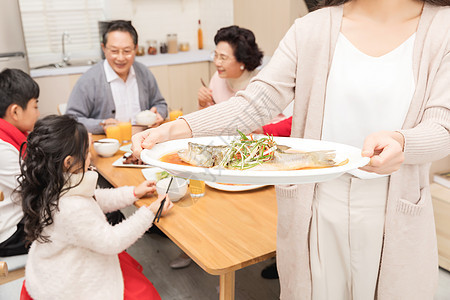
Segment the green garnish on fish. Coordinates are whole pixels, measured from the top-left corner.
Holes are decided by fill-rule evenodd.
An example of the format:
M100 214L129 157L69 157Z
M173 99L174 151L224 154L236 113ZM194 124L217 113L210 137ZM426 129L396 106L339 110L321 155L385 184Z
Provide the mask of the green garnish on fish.
M228 149L219 165L220 166L226 168L239 169L243 170L252 168L274 158L274 153L277 149L277 145L272 136L268 135L262 138L255 140L251 134L249 138L239 130L238 131L241 138L233 140L228 148Z

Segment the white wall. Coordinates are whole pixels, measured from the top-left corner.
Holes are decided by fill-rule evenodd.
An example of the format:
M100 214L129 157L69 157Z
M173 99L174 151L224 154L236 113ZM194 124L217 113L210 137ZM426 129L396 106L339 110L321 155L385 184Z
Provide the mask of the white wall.
M110 20L117 19L122 19L131 20L139 35L140 45L147 46L146 41L149 40L165 41L167 33L177 33L178 37L178 42L189 42L191 49L197 49L197 37L198 19L201 19L204 38L204 47L207 49L214 49L213 37L219 28L233 24L233 0L105 0L106 12L106 18Z

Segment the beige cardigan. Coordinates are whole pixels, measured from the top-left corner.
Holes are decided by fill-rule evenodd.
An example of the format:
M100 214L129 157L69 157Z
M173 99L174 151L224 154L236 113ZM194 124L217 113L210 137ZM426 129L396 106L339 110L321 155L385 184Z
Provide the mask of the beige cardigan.
M450 150L450 8L425 4L416 35L413 61L416 89L402 130L405 140L405 161L399 170L391 175L385 225L384 243L377 290L377 299L432 299L437 285L438 268L436 239L428 176L430 163L448 155ZM225 134L235 134L237 128L246 132L252 131L278 114L291 100L295 98L292 132L293 137L320 139L321 135L327 78L342 20L343 8L339 6L321 9L297 20L284 37L270 62L251 83L247 89L228 101L184 117L192 130L193 136ZM277 186L278 216L277 239L277 257L282 299L311 299L311 280L308 245L314 184L304 185Z

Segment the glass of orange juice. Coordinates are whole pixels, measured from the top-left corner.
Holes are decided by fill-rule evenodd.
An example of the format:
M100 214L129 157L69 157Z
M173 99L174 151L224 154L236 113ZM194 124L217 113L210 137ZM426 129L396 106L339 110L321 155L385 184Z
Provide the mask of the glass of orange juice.
M117 125L111 125L106 127L105 131L107 138L111 138L116 139L120 142L118 143L122 143L122 136L120 127Z
M127 122L119 122L118 126L120 129L121 136L123 143L127 143L131 141L132 131L132 126L130 121L125 121Z
M178 117L183 115L183 113L182 109L178 109L180 110L170 110L169 115L169 120L172 121L176 120Z
M203 197L205 194L205 182L200 180L189 179L189 186L190 194L192 198L196 198Z

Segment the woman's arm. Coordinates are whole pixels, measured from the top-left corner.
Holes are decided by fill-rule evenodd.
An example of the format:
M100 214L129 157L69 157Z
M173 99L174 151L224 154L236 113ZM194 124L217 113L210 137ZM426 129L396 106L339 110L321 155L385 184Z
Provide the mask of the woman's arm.
M405 153L405 164L419 164L428 163L442 158L450 154L450 80L450 52L447 52L439 66L438 70L434 76L434 80L430 85L430 92L426 102L423 115L419 124L413 128L400 130L405 139L404 151Z
M294 24L281 42L278 48L267 66L254 77L246 90L239 92L229 100L184 116L178 120L164 124L157 128L144 131L133 136L132 141L132 147L133 155L139 157L142 149L152 147L157 143L180 138L188 138L194 136L220 135L236 134L237 129L243 132L248 133L265 124L281 112L291 102L294 97L297 62L296 31Z

